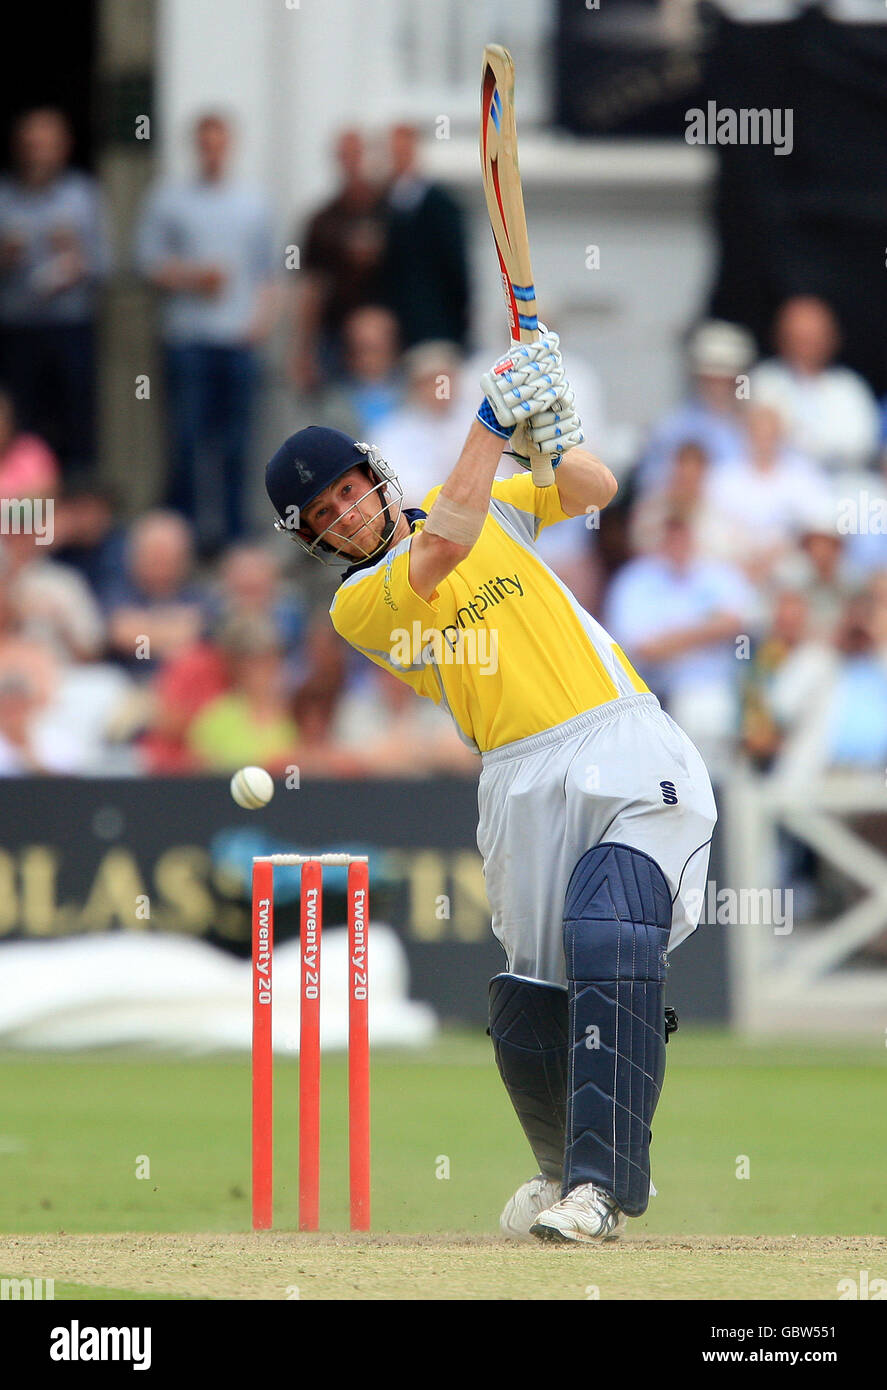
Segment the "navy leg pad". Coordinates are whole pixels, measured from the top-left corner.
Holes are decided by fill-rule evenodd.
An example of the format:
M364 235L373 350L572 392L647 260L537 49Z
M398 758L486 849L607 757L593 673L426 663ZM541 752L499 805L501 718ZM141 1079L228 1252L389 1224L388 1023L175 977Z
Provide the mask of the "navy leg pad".
M564 935L569 1001L570 1059L568 1083L564 1194L580 1183L592 1182L609 1192L627 1215L642 1215L649 1200L651 1123L664 1076L665 1056L664 1000L667 944L673 918L669 886L659 865L648 855L624 844L604 843L586 851L573 870L565 898Z
M502 973L490 981L490 1034L499 1071L541 1171L546 1177L556 1180L562 1179L564 1156L568 1038L568 1012L567 991L563 988Z

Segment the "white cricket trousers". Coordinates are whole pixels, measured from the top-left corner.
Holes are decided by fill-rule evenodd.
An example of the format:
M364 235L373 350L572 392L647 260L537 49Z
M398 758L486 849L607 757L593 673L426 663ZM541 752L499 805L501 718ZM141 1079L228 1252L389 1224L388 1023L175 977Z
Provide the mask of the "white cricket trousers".
M478 792L479 812L477 843L482 856L493 931L505 950L509 973L556 985L566 985L562 921L566 889L575 864L588 849L602 842L615 842L641 849L659 864L671 889L673 912L669 951L696 929L705 893L710 841L718 815L707 770L696 747L649 693L616 699L543 732L484 753Z

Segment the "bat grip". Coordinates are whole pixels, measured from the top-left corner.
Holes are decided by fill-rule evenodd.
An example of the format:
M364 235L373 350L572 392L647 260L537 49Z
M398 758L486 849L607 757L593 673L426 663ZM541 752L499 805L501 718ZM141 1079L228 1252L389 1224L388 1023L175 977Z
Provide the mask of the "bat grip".
M531 471L535 486L542 488L549 487L555 483L555 474L548 455L540 455L536 457L531 456Z
M555 482L555 475L549 455L534 452L530 457L531 472L535 486L542 488L551 487ZM540 329L536 328L523 328L519 330L519 340L525 343L536 342L542 335Z
M536 453L530 455L531 472L535 486L542 488L552 486L555 482L555 474L548 455ZM520 340L527 343L537 341L542 335L538 328L520 330Z

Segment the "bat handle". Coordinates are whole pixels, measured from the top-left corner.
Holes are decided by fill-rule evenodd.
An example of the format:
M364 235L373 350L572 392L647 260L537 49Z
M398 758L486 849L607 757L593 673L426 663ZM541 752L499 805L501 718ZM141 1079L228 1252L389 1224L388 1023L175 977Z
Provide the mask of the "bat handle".
M548 455L536 454L530 456L531 471L535 486L542 488L552 486L555 482L555 474ZM535 342L542 336L538 328L533 329L521 329L520 334L520 340L524 342Z
M536 457L531 457L531 468L534 485L541 488L552 486L555 482L555 474L548 455L540 455Z

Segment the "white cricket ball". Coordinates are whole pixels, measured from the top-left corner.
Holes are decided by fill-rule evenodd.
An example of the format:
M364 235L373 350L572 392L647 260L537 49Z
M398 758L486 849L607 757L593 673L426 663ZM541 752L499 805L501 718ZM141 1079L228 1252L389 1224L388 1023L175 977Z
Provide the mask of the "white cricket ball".
M237 771L231 779L230 788L231 794L236 803L244 809L254 810L269 803L274 793L274 783L269 773L263 768L256 766L247 766Z

